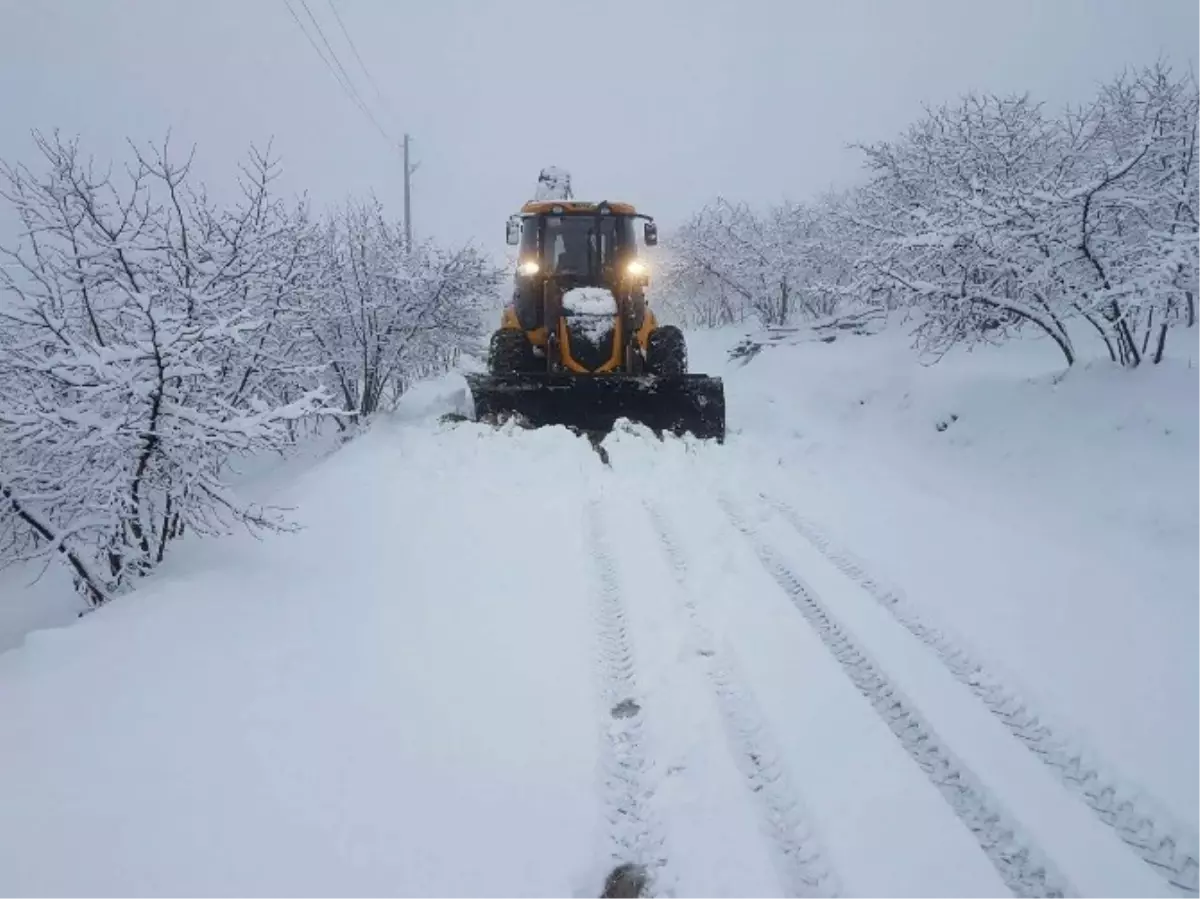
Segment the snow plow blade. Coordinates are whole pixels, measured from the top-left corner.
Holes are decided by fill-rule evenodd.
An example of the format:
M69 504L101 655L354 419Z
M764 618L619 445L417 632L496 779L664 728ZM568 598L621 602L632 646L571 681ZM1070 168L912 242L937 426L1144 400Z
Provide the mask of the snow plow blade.
M495 375L474 373L466 375L477 421L500 421L516 417L532 427L562 425L593 434L609 432L617 420L624 418L645 425L656 433L691 434L699 438L725 441L725 399L722 379L697 373L668 378L645 375L608 374L596 376L578 375L517 374Z

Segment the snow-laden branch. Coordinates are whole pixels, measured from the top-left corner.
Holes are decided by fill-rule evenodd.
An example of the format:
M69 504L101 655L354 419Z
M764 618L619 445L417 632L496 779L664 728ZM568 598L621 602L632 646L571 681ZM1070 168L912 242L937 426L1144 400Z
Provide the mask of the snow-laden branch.
M667 307L698 324L721 324L752 316L767 326L832 314L846 304L907 305L920 310L919 344L938 355L961 342L997 340L1027 326L1039 329L1057 343L1068 366L1077 358L1071 324L1081 318L1103 341L1113 360L1132 367L1146 358L1161 359L1169 328L1194 325L1200 249L1197 194L1197 84L1160 65L1110 82L1092 102L1053 119L1030 97L967 96L959 102L930 110L895 140L860 146L868 176L865 185L810 204L783 203L761 212L719 199L703 208L665 242L662 295Z
M313 222L304 205L289 207L272 194L279 164L268 152L253 150L241 170L237 203L218 207L191 176L191 156L177 160L169 140L158 147L135 148L123 178L96 171L74 140L35 135L43 165L0 165L0 196L12 206L23 228L15 244L0 249L0 345L0 562L39 557L61 557L89 602L100 603L121 592L162 561L171 543L188 533L214 536L244 525L254 530L290 528L282 513L242 502L225 482L231 460L249 453L286 452L306 423L335 414L341 423L369 415L401 394L411 379L446 365L477 336L498 275L479 253L423 245L404 253L399 229L385 220L378 206L352 205L323 223Z

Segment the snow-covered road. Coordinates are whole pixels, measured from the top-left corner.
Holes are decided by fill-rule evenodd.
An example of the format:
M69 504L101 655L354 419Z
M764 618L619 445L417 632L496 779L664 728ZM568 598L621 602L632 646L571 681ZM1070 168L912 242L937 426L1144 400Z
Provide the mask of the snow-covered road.
M753 435L734 434L724 447L619 428L597 450L569 432L444 423L426 414L384 421L282 489L303 528L296 534L198 544L132 595L69 627L30 633L21 649L0 655L0 893L8 895L599 895L606 874L621 861L643 865L656 895L1195 895L1197 846L1186 797L1143 787L1180 778L1110 763L1139 757L1106 737L1103 753L1049 707L1034 665L1024 683L1013 642L985 646L953 631L940 603L886 581L860 547L843 544L815 479ZM1092 734L1129 726L1128 709L1079 713ZM965 606L985 581L960 581ZM882 481L873 488L882 514L889 508Z

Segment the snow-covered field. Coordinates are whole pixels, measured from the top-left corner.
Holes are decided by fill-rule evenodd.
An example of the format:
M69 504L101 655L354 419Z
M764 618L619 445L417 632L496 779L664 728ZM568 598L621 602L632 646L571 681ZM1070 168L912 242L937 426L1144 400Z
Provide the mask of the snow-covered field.
M609 461L564 429L527 431L437 420L459 402L457 376L419 386L400 410L333 454L251 481L305 525L298 534L186 543L136 593L76 621L53 577L29 592L19 571L0 584L0 683L0 894L595 895L618 860L646 864L658 895L1196 895L1198 807L1197 377L1194 357L1130 373L1092 364L1059 379L1054 351L1023 341L920 366L900 331L821 343L804 334L766 347L743 366L726 355L742 331L693 334L692 368L725 374L731 433L724 447L621 429L603 443Z

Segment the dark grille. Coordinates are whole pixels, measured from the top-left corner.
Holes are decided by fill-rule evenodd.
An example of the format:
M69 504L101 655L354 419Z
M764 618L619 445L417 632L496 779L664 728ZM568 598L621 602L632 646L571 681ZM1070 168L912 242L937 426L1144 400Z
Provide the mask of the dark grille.
M599 333L597 316L568 316L566 320L571 356L588 370L594 371L610 359L613 351L613 339L615 332L615 327L607 331L597 342L593 342L593 337ZM610 324L616 324L610 320Z

